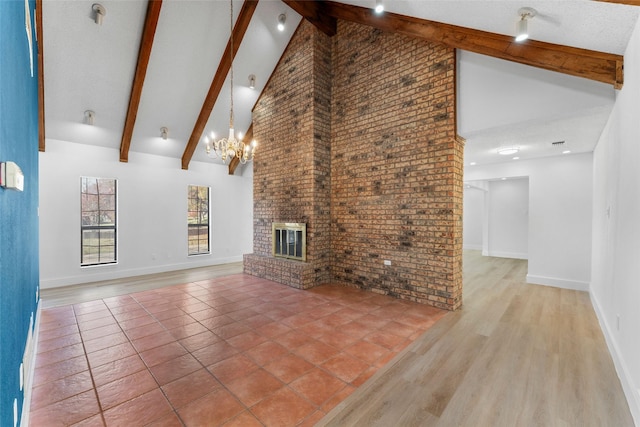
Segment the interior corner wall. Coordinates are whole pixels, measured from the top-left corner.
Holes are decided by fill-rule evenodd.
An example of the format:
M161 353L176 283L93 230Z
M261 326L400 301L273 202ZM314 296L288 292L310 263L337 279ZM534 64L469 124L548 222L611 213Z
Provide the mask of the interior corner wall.
M42 289L48 288L241 261L243 254L251 250L252 234L252 166L248 163L241 174L230 176L225 165L192 161L188 170L181 170L179 159L131 151L128 163L119 162L119 150L58 140L47 139L45 152L40 153L40 263ZM117 264L86 267L80 267L80 180L82 176L109 178L116 178L118 184L117 209L118 241ZM188 256L187 221L187 193L189 184L211 187L211 254Z
M485 189L472 188L464 188L463 203L464 203L463 222L463 248L466 250L483 250L483 223L485 207L485 197L486 193Z
M490 181L487 202L488 223L487 242L488 256L521 259L528 259L529 198L529 183L527 178L516 178L514 179Z
M38 110L37 83L37 48L35 44L35 34L31 34L33 43L34 78L31 74L28 39L25 30L25 1L0 1L0 95L0 162L13 161L20 167L24 175L24 192L0 188L0 236L2 243L0 247L0 426L14 426L14 403L18 422L20 423L26 391L21 389L19 371L36 319L38 296ZM30 4L31 24L34 28L33 20L35 1Z
M624 56L624 86L617 93L616 102L608 123L600 138L594 154L593 191L593 239L591 297L608 344L632 414L636 424L640 426L640 341L638 337L640 330L640 288L639 284L640 270L640 171L638 167L640 161L640 128L637 123L640 112L640 20L636 26Z
M465 170L465 181L477 181L499 179L503 177L529 177L528 273L527 282L532 283L587 291L591 278L591 258L592 180L593 153L585 153L487 165L467 166Z

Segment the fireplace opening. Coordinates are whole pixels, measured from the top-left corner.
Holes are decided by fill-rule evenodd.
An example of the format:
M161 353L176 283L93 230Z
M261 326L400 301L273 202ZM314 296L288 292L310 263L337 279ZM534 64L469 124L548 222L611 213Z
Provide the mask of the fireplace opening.
M306 261L306 223L272 223L272 240L273 256L302 261Z

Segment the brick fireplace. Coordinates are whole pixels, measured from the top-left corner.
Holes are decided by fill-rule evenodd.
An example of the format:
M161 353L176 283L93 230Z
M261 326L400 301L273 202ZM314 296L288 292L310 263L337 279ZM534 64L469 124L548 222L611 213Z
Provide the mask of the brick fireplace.
M456 137L455 114L455 51L446 47L339 20L337 34L330 39L307 22L301 24L256 105L253 118L254 136L262 143L254 164L254 252L244 257L245 272L304 289L328 282L336 282L452 310L459 308L462 301L462 198L463 142ZM272 222L306 223L306 262L277 258L272 255Z

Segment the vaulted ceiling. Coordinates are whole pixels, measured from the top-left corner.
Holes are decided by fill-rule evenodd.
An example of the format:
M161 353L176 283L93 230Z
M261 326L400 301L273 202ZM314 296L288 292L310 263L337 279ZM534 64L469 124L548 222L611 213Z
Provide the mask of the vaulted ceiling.
M39 0L43 45L44 107L41 113L45 125L40 144L41 151L55 149L55 139L114 148L120 153L116 160L127 161L129 151L176 157L185 170L191 161L209 161L200 142L204 133L226 134L229 125L230 9L229 1L181 0ZM562 95L587 102L573 107L573 114L559 114L555 128L568 128L569 134L581 126L579 118L612 108L615 87L621 87L624 77L622 56L640 14L637 0L610 2L583 0L545 1L522 1L386 0L386 12L379 17L371 12L375 0L349 0L337 2L280 0L234 1L234 97L235 129L244 133L251 130L251 110L300 21L305 18L330 35L335 29L336 19L349 20L445 44L462 50L461 60L467 70L492 68L494 73L510 73L517 80L526 68L513 68L510 63L532 65L545 71L542 78L571 89ZM549 102L515 115L493 102L479 108L460 108L459 131L468 141L468 150L522 133L521 122L541 128L554 121L544 116L553 113L553 94ZM534 7L539 13L530 23L531 40L519 45L512 40L519 7ZM107 11L101 26L94 22L93 2L100 2ZM84 125L84 111L95 111L95 126ZM287 15L284 32L276 29L279 14ZM248 88L250 74L257 76L255 89ZM160 128L168 128L168 140L162 140ZM479 53L490 61L479 58L467 52ZM601 123L591 133L602 131Z

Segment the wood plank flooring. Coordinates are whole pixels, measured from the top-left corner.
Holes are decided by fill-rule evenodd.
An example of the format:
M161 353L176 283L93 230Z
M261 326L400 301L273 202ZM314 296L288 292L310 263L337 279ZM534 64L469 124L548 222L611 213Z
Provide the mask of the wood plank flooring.
M482 257L478 251L466 251L464 259L464 305L460 311L448 314L409 347L321 420L319 426L596 426L634 426L633 421L611 358L587 293L542 286L526 284L527 261Z

